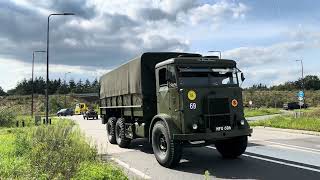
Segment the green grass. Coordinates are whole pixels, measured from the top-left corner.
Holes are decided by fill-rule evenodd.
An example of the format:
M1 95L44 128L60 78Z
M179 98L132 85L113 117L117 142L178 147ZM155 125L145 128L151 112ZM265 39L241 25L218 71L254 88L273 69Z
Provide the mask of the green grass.
M258 116L267 115L276 114L280 113L280 109L274 108L245 108L244 111L245 117L251 117Z
M71 120L55 119L53 125L46 126L46 125L21 128L4 128L0 129L0 179L128 179L121 170L109 163L102 162L98 157L96 148L88 145L84 136Z
M310 116L311 115L308 115L297 118L292 117L294 116L281 116L275 117L271 119L267 120L257 121L249 122L250 126L261 126L278 128L291 129L303 130L314 131L320 132L320 116L316 117Z

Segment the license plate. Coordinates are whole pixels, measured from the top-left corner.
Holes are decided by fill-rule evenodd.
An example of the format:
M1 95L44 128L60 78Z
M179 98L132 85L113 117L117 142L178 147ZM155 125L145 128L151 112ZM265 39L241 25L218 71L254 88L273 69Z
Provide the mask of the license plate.
M216 127L216 131L227 131L231 130L231 126L223 126L219 127Z

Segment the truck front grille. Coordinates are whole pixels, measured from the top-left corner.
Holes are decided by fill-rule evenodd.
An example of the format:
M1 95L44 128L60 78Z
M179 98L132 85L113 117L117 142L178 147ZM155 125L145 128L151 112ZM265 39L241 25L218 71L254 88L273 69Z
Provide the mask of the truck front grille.
M229 114L230 112L230 108L229 99L227 98L209 98L205 101L204 106L204 114L214 115L221 114Z
M216 127L218 127L231 126L230 111L230 106L229 99L227 98L208 98L204 103L204 111L203 115L206 125L207 128L211 129L211 131L216 131Z

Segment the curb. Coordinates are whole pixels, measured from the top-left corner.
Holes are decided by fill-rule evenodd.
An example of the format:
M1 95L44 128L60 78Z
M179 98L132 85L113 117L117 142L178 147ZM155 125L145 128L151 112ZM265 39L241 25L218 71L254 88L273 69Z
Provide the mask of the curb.
M311 135L320 136L320 132L310 131L302 130L288 129L276 128L270 127L260 126L256 126L252 128L255 129L266 129L274 131L278 131L291 133L302 134Z

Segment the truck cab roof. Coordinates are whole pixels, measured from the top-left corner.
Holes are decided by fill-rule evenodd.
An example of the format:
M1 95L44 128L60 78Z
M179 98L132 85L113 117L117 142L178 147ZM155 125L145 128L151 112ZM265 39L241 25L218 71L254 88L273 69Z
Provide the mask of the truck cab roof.
M200 57L178 57L169 59L156 64L156 68L160 68L159 67L171 64L175 64L179 66L188 66L190 65L200 67L217 67L230 68L234 68L236 67L236 63L234 60L224 59L219 59L216 57L210 57L202 56Z

